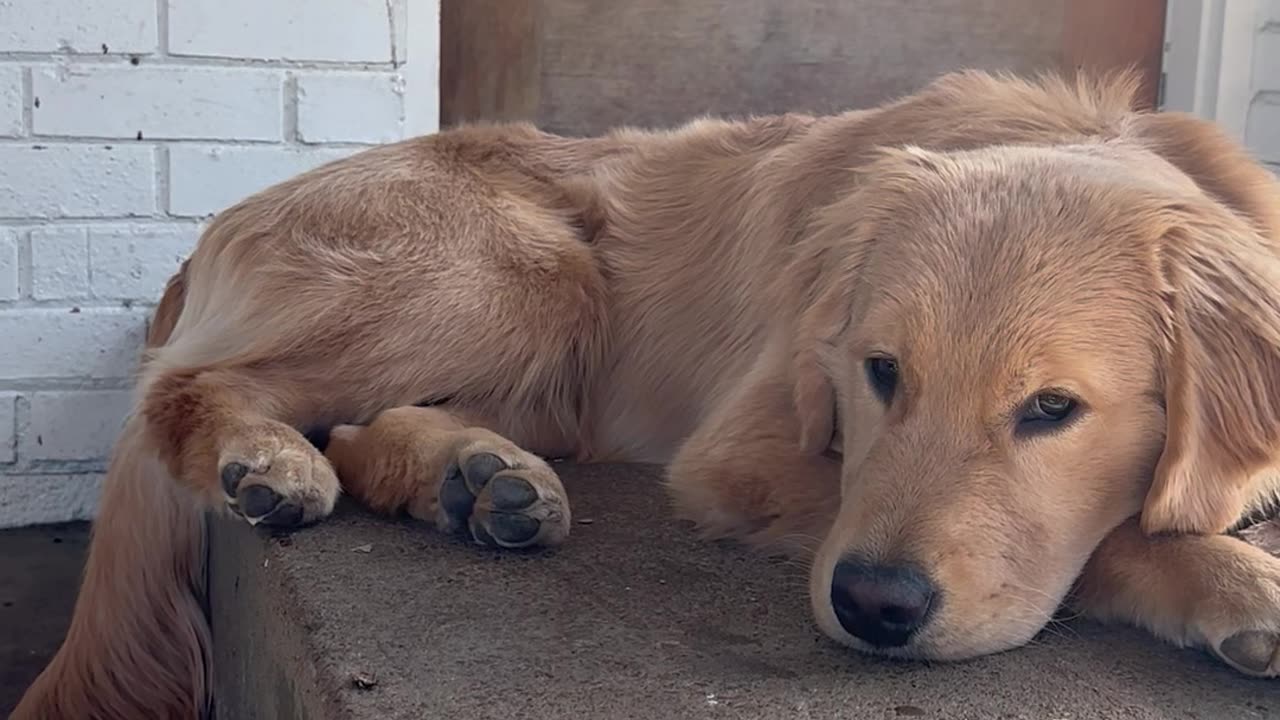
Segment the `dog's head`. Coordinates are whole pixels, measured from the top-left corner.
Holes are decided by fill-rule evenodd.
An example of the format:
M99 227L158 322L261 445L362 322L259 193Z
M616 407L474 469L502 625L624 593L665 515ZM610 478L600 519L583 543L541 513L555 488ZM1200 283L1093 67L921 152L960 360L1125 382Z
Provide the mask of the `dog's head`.
M818 277L798 329L796 395L806 450L819 453L836 444L843 453L842 507L812 566L811 599L818 623L830 636L860 648L897 656L957 659L1006 649L1027 642L1049 620L1099 541L1123 520L1139 514L1147 532L1220 532L1242 515L1256 474L1274 461L1280 442L1280 259L1256 222L1156 153L1130 144L1049 148L1001 147L942 153L910 149L891 150L862 173L854 190L825 209L806 243ZM1254 197L1273 202L1272 186Z

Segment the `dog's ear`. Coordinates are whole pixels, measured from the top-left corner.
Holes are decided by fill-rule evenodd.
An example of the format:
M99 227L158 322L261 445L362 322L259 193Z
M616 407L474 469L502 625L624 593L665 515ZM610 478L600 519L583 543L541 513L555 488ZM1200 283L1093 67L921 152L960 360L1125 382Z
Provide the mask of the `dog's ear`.
M1276 462L1280 445L1280 255L1253 225L1216 203L1207 202L1167 209L1171 219L1157 252L1166 333L1165 364L1166 441L1142 510L1142 528L1149 533L1170 532L1219 533L1234 525L1252 499L1250 490L1259 473Z
M797 351L793 365L795 374L793 395L795 407L800 424L800 443L803 453L817 456L830 448L835 440L837 407L834 387L828 375L823 369L818 353L812 348Z
M922 177L938 173L945 162L942 155L913 146L876 148L865 164L848 170L844 192L813 213L803 241L794 248L793 266L788 272L791 297L804 298L794 337L793 372L795 406L800 422L800 445L807 454L820 454L839 447L836 392L822 355L836 351L835 341L849 325L855 308L854 290L875 240L875 218L900 212L899 193L917 184Z
M834 344L838 336L848 325L852 309L853 267L847 255L832 252L829 246L815 252L810 260L812 272L798 274L806 283L805 288L794 288L797 296L807 298L798 317L792 338L791 366L794 404L800 427L800 446L806 454L817 455L828 451L839 439L834 436L838 432L836 391L824 356L836 351Z

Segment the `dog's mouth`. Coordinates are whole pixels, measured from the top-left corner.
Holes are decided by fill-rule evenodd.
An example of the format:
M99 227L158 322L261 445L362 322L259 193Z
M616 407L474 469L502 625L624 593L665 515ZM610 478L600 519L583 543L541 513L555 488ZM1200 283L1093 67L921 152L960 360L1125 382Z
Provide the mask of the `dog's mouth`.
M811 605L819 629L835 642L861 654L894 660L929 662L961 662L1022 647L1055 622L1061 622L1068 586L1053 603L1056 589L1016 591L1024 584L1007 582L990 587L956 587L949 583L935 583L926 572L907 566L896 567L870 566L849 568L845 559L826 572L815 572L811 580Z

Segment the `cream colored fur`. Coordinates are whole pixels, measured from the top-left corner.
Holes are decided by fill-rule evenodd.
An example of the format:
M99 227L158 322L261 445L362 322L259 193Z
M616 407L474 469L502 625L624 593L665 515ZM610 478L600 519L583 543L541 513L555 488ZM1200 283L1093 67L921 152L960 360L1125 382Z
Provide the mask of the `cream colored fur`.
M66 644L17 709L18 720L197 718L208 700L208 631L201 610L201 511L228 509L258 522L290 526L324 518L342 489L382 512L406 512L493 545L561 543L569 533L570 500L543 457L665 462L675 509L709 534L793 549L812 559L813 615L831 638L868 650L835 621L828 592L834 562L850 554L923 566L945 594L945 605L900 655L950 659L1009 649L1030 639L1064 600L1098 617L1141 625L1173 643L1205 647L1245 673L1280 675L1280 560L1223 533L1277 490L1271 471L1280 442L1280 193L1273 178L1212 126L1185 116L1133 112L1133 78L1020 79L957 72L893 103L827 117L792 115L732 121L704 119L667 132L620 131L595 139L562 139L523 125L461 128L370 150L282 182L225 210L212 223L158 308L131 419L112 460L84 583ZM1046 387L1071 393L1083 408L1063 429L1023 438L1012 418ZM901 385L888 403L870 391L864 361L882 354L898 359ZM298 431L338 425L322 455Z

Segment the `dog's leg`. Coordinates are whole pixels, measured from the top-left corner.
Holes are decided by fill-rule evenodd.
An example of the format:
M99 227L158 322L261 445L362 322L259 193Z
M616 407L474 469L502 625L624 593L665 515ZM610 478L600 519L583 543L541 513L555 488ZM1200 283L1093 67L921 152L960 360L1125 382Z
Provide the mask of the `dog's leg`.
M373 510L386 513L406 512L411 516L434 523L440 530L450 533L464 531L481 544L510 548L557 545L568 536L571 513L562 482L544 460L485 427L492 424L458 410L441 407L402 407L382 412L368 426L344 425L332 429L325 450L348 493Z
M1234 668L1251 676L1280 678L1280 559L1235 537L1225 535L1149 537L1142 533L1136 520L1129 520L1111 533L1096 550L1078 582L1072 600L1076 608L1097 619L1135 624L1174 644L1205 648Z
M251 523L287 527L308 523L330 514L339 494L339 482L328 461L296 429L276 418L291 417L298 413L297 400L307 395L283 378L267 378L244 370L224 369L162 374L149 385L141 408L154 442L176 479L213 508L224 503Z
M679 517L693 521L708 537L731 538L805 554L815 550L830 526L839 504L840 463L835 457L802 453L790 385L759 368L719 403L681 448L669 467L667 483Z

